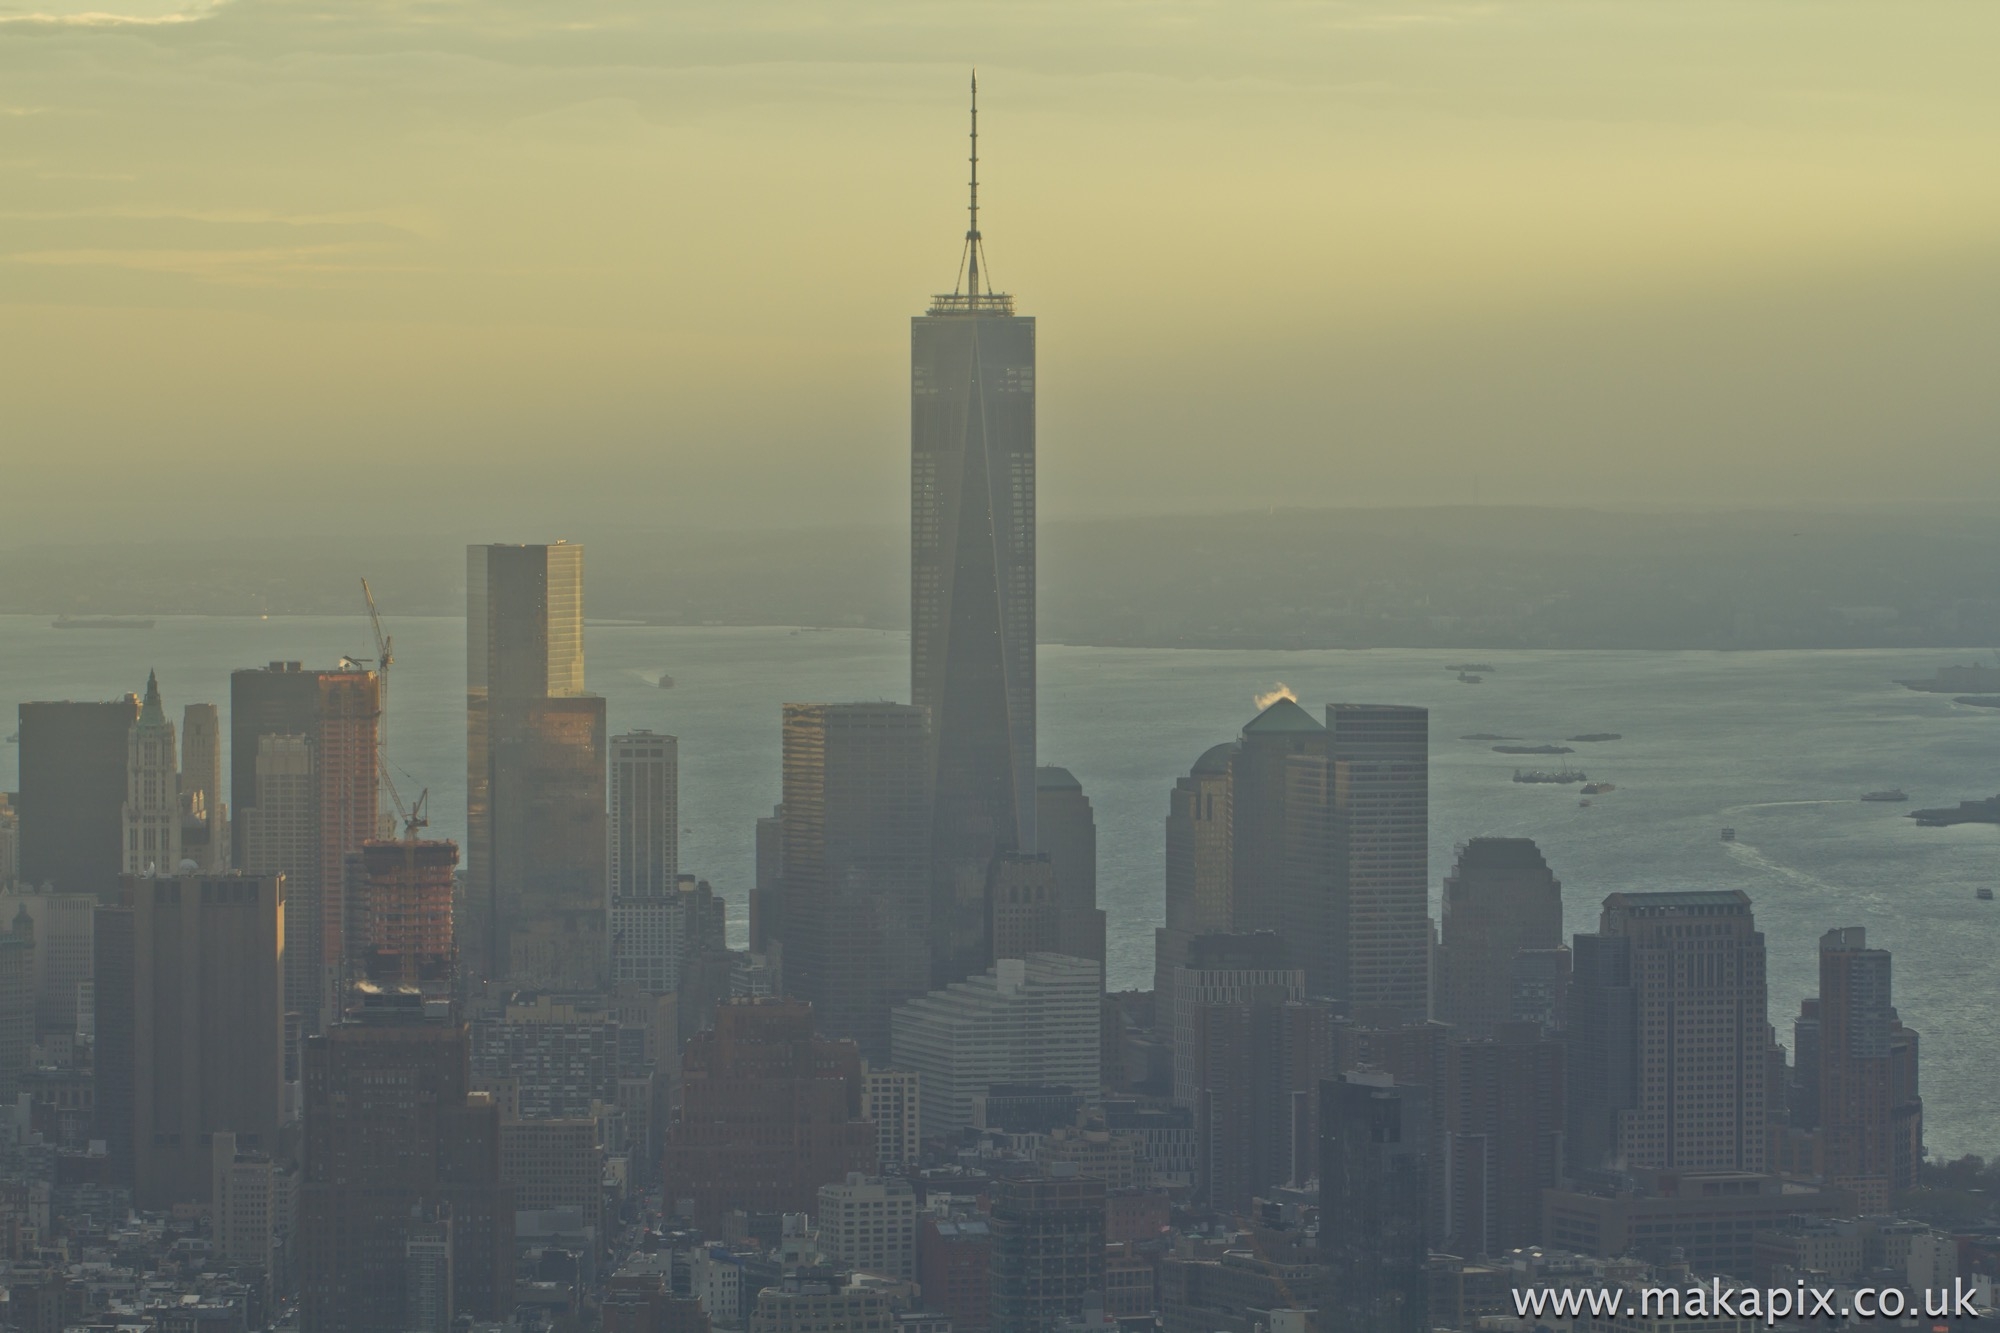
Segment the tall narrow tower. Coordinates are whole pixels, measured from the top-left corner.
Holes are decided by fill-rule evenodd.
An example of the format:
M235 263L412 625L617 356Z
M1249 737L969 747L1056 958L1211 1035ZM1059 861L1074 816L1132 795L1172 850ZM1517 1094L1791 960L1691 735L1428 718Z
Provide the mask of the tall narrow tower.
M973 84L970 199L959 284L912 321L911 429L912 573L911 600L912 698L930 711L934 817L931 930L932 984L938 987L983 972L988 964L986 870L995 852L1035 850L1035 324L983 275L984 253L978 222L976 77Z
M150 672L139 716L128 734L127 797L123 810L123 866L125 874L176 873L181 859L181 826L175 728L165 715L155 673Z

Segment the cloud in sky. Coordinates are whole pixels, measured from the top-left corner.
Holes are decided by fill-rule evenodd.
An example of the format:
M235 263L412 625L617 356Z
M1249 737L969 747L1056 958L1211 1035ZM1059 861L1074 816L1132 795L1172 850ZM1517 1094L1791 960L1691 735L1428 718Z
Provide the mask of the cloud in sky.
M1040 320L1043 505L1052 512L1435 499L1758 500L1964 495L2000 418L1978 351L2000 333L2000 184L1989 168L2000 112L1983 56L2000 36L2000 12L1956 7L1926 24L1871 3L1752 7L1712 0L1656 5L1128 0L1114 4L597 0L24 1L0 10L0 353L23 371L13 433L31 442L15 480L43 522L121 522L76 464L123 468L168 443L190 496L298 496L342 527L347 505L382 510L369 470L416 456L479 504L724 521L822 516L894 520L903 486L906 318L951 277L963 228L964 75L982 69L984 229L996 274ZM303 481L330 448L355 458L354 480Z

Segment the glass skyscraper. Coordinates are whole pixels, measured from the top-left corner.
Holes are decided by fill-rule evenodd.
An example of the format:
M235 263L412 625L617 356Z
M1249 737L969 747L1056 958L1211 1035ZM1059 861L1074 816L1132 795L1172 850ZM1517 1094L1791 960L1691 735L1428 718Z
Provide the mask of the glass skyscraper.
M935 297L927 313L912 320L911 429L912 575L911 598L912 699L930 712L934 804L931 936L933 986L983 973L989 962L987 868L995 852L1035 850L1035 320L1015 314L1012 298L982 283L983 252L977 222L977 136L974 105L970 220L957 290Z

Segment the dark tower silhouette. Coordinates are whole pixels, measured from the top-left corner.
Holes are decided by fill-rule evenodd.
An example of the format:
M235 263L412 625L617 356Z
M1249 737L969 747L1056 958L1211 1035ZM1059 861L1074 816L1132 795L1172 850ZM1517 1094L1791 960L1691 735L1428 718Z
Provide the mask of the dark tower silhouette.
M1014 313L1012 298L982 282L983 246L978 224L976 78L973 89L971 196L959 286L911 322L912 698L931 713L934 808L931 934L932 982L938 987L983 971L990 960L986 890L988 864L997 851L1035 851L1035 323Z

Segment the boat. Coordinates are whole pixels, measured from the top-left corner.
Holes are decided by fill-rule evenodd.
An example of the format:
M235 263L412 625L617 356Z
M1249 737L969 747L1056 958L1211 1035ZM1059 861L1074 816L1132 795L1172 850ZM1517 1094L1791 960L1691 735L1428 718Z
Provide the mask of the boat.
M1939 808L1912 810L1904 816L1915 820L1920 827L1940 827L1971 823L2000 824L2000 795L1982 800L1964 800L1955 808Z
M1587 797L1579 800L1578 804L1580 808L1587 808L1592 805L1592 801Z
M1471 741L1504 741L1520 739L1493 733L1480 732L1461 735L1459 739Z
M1720 836L1722 841L1732 841L1736 840L1737 832L1734 827L1725 826L1721 830Z
M1572 742L1597 742L1614 741L1622 739L1622 734L1616 733L1595 732L1576 735L1566 738Z
M155 620L148 618L111 617L75 617L60 615L50 624L56 629L137 630L152 630L155 626Z
M1497 669L1490 664L1482 663L1463 663L1461 664L1447 664L1445 670L1455 672L1477 674L1490 674Z
M1575 753L1571 747L1548 744L1536 745L1498 745L1491 747L1494 752L1512 755L1557 755Z
M1584 795L1593 795L1606 793L1617 790L1615 784L1607 781L1599 781L1586 784L1581 790Z
M1982 886L1976 890L1975 896L1977 900L1984 901L1992 901L1996 898L1993 888Z
M659 677L657 681L657 687L661 689L671 689L675 687L675 682L671 675L663 672Z
M1515 769L1512 779L1515 783L1567 785L1588 782L1587 776L1583 771L1567 768L1555 771Z
M1859 799L1864 802L1891 803L1908 801L1909 797L1901 788L1870 791L1863 793Z
M1483 677L1479 675L1466 672L1460 672L1456 678L1460 683L1471 684L1478 684L1483 682Z

